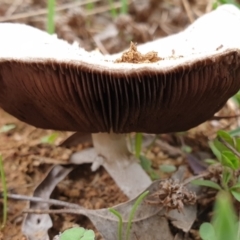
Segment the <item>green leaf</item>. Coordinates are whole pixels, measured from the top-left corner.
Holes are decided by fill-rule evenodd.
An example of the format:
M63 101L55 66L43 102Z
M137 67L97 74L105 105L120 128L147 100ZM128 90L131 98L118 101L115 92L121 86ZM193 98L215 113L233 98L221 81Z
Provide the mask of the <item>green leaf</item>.
M233 185L230 189L233 190L240 189L240 182L236 183L238 184Z
M151 161L147 158L145 156L141 155L139 159L140 159L140 163L142 167L145 171L149 171L152 170L151 165Z
M223 176L222 178L225 185L226 186L227 186L232 177L232 172L229 171L225 168L224 167Z
M60 236L60 240L93 240L95 239L95 235L93 231L91 230L87 230L81 227L75 227L64 231Z
M215 146L215 143L218 141L216 140L212 141L209 142L209 147L210 147L213 153L217 158L220 162L221 160L221 151L217 148L219 147Z
M240 138L235 138L235 148L239 153L240 151Z
M0 133L4 133L8 132L13 129L16 128L16 125L12 124L7 124L3 125L0 129Z
M84 235L81 240L94 240L95 238L95 234L93 230L86 230L86 233L85 231Z
M205 223L201 224L199 231L200 235L200 237L204 240L216 240L215 230L214 229L211 223Z
M235 156L235 154L229 151L223 151L222 154L222 164L225 166L227 166L235 170L237 170L239 167L240 163L238 157Z
M204 186L216 189L218 190L222 190L221 186L214 182L209 180L203 180L197 179L199 180L194 180L190 182L195 185Z
M218 151L220 154L224 151L229 151L229 150L224 144L219 141L220 140L215 139L213 142L214 146ZM219 160L221 161L221 155ZM215 155L215 152L214 153Z
M234 147L234 140L229 133L226 132L222 130L220 130L217 132L217 136L221 138L227 142Z
M152 167L152 165L151 161L147 158L145 156L141 155L139 159L140 159L140 163L142 167L150 176L152 180L160 179L159 178L159 177L157 173L156 173Z
M231 192L235 199L240 202L240 192L233 190L231 190Z
M41 140L42 144L43 143L53 144L56 140L58 136L58 133L54 132L56 133L52 133L51 135L43 137Z
M231 239L236 240L237 232L236 226L237 218L235 214L232 202L229 193L224 191L220 191L216 198L216 201L214 209L214 213L212 223L215 230L217 240L222 240Z
M159 179L159 175L152 169L153 170L149 171L150 178L153 180L155 180Z
M212 159L206 159L203 161L210 165L218 163L216 160Z
M162 165L160 165L159 168L162 172L167 173L172 173L172 172L176 171L176 167L174 165L170 165L164 164Z
M228 132L229 133L231 137L240 136L240 127L237 127L237 128Z

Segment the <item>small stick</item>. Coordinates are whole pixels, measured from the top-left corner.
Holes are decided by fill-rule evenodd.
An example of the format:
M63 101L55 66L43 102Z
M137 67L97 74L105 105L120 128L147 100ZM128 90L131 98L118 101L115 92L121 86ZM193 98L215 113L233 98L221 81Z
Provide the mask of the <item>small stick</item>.
M183 181L182 185L183 183L183 186L188 184L194 180L196 180L200 178L203 178L209 175L209 172L205 172L196 176L191 177L187 179L184 181Z
M214 116L210 119L208 120L216 120L227 119L236 118L240 117L240 114L236 114L238 115L228 116Z
M29 201L33 202L46 203L50 205L60 206L69 208L78 209L82 209L82 207L76 204L70 203L65 202L63 201L52 199L44 199L39 197L27 196L23 195L13 194L8 193L7 196L8 199L13 199L23 201ZM0 193L0 198L4 197L3 196L3 193Z
M68 209L59 209L55 210L47 209L27 209L23 210L23 213L38 214L80 214L82 213L78 211L79 209L78 210L74 209L70 209L70 208Z
M8 17L12 15L21 4L22 4L23 0L15 0L8 9L5 14L5 17Z
M182 2L188 17L190 22L193 23L194 22L194 18L192 13L191 8L189 4L188 0L182 0Z

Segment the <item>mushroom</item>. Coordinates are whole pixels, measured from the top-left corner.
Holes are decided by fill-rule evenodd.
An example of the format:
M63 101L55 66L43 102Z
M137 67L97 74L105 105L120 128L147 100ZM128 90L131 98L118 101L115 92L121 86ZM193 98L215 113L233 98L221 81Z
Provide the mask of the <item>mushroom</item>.
M240 25L240 11L232 5L224 5L200 18L182 32L174 35L138 46L132 45L128 52L104 56L97 51L87 52L75 44L71 45L64 41L32 27L20 24L6 23L0 23L0 107L20 120L39 128L81 132L92 134L94 148L85 150L72 156L72 161L76 158L86 157L93 161L92 169L96 169L102 164L118 185L129 198L133 197L150 185L151 181L149 177L141 167L138 161L128 150L125 139L125 134L130 132L163 133L182 131L190 129L211 118L240 87L240 34L238 30ZM131 56L139 55L145 61L133 61Z

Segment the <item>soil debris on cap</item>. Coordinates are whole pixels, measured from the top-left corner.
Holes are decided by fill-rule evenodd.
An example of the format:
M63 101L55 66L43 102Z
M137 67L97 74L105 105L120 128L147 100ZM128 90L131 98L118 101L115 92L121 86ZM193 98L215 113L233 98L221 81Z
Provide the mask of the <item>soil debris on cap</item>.
M123 53L121 57L114 62L117 63L150 63L156 62L158 61L163 59L159 57L158 58L158 53L154 51L151 51L145 54L140 53L137 49L137 45L132 42L130 44L129 50Z

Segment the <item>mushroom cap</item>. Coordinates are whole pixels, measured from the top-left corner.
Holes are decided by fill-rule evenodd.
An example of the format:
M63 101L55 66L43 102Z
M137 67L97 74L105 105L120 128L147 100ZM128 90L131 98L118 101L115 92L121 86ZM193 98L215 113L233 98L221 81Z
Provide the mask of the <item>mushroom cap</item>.
M21 120L25 122L40 128L94 133L103 132L127 133L131 132L164 133L188 130L211 118L240 87L240 34L238 30L240 25L240 11L232 5L224 5L216 10L201 17L181 33L138 46L139 51L144 53L155 51L161 59L157 62L131 63L116 63L115 60L121 57L122 53L104 56L97 51L87 52L75 44L71 45L64 41L32 27L20 24L0 23L0 107Z

